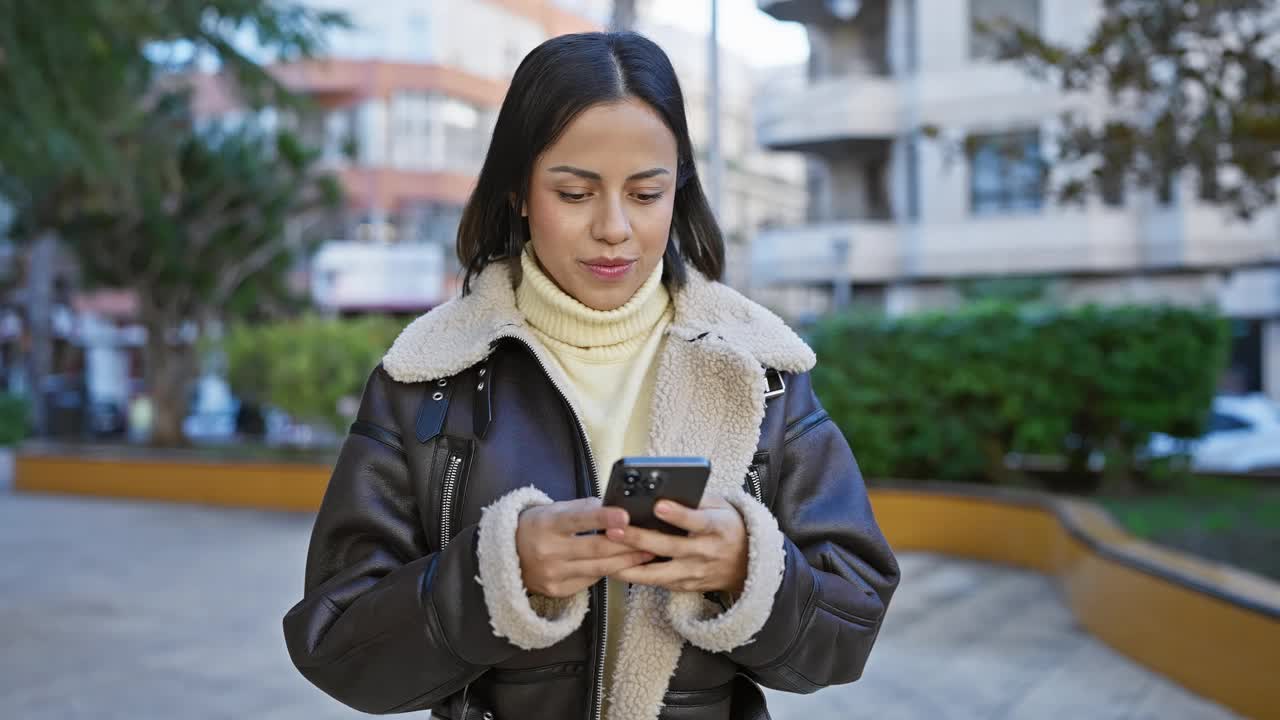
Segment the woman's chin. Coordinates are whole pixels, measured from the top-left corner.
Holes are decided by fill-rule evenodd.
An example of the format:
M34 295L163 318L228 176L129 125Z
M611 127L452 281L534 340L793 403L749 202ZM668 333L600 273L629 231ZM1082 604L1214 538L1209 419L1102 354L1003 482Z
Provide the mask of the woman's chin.
M582 296L575 296L581 303L594 310L601 311L608 311L616 309L625 304L635 292L635 288L626 288L613 285L605 287L589 287L583 288Z

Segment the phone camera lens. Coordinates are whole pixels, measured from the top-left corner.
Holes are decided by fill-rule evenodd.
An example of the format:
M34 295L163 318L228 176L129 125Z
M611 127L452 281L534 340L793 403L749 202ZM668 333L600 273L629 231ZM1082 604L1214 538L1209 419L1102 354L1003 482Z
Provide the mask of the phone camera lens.
M624 497L629 497L634 495L635 491L631 488L627 488L623 490Z
M634 470L630 470L625 473L624 479L625 483L629 485L636 483L639 479L639 473Z

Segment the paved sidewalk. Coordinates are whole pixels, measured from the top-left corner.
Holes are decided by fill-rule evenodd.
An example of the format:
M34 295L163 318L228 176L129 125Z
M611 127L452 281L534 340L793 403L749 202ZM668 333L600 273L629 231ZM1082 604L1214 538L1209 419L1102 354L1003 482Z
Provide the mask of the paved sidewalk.
M18 720L210 719L319 720L368 717L335 703L303 680L290 665L281 637L280 616L298 597L312 515L9 494L0 490L0 683L0 718ZM927 555L903 555L904 580L862 681L804 696L771 693L773 716L779 720L995 718L1143 718L1216 719L1234 716L1127 661L1075 627L1048 580L1035 574Z

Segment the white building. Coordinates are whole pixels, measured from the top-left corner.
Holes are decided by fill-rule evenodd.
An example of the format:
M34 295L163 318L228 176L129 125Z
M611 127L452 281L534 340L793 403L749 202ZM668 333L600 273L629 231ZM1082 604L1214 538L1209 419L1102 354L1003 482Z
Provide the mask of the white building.
M724 161L724 178L717 215L726 239L726 281L740 289L755 290L750 287L750 246L762 228L793 225L804 220L807 202L804 157L797 153L774 152L762 147L755 134L755 97L769 87L769 79L788 70L761 71L723 47L719 55L721 150ZM709 37L671 26L649 22L642 12L636 30L653 40L667 53L677 73L686 102L686 111L704 190L711 194L711 168L708 155L710 129Z
M994 276L1053 277L1053 292L1064 301L1214 303L1235 320L1238 337L1230 390L1262 389L1280 399L1280 209L1270 208L1248 223L1236 220L1229 211L1200 202L1191 183L1180 183L1167 203L1133 187L1119 188L1080 207L1059 207L1046 196L1041 157L1051 156L1053 131L1064 110L1099 119L1111 109L1106 95L1067 95L1031 80L1022 68L996 58L991 42L971 29L977 19L1008 16L1058 42L1082 43L1100 17L1102 0L758 0L759 7L779 19L805 23L812 48L807 82L761 99L757 121L761 142L774 149L805 152L811 161L809 222L762 235L753 254L754 282L792 290L785 313L820 312L850 299L895 313L956 303L955 281ZM936 139L915 132L926 125L942 130Z

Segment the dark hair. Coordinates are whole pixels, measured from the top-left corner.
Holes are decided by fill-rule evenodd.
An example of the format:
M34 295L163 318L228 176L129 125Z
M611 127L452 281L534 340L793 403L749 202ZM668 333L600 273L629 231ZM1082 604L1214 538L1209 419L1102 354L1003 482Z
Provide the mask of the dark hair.
M470 280L488 264L499 259L518 256L529 237L527 219L521 216L536 158L560 136L570 122L583 111L595 105L637 98L653 108L676 137L678 154L672 232L665 251L663 281L671 288L686 282L686 261L712 280L721 278L724 262L724 240L697 176L680 85L667 56L653 41L633 32L605 33L595 32L559 36L543 43L530 52L517 68L496 120L493 135L478 181L463 211L457 237L457 256L464 270L463 293L469 292Z

